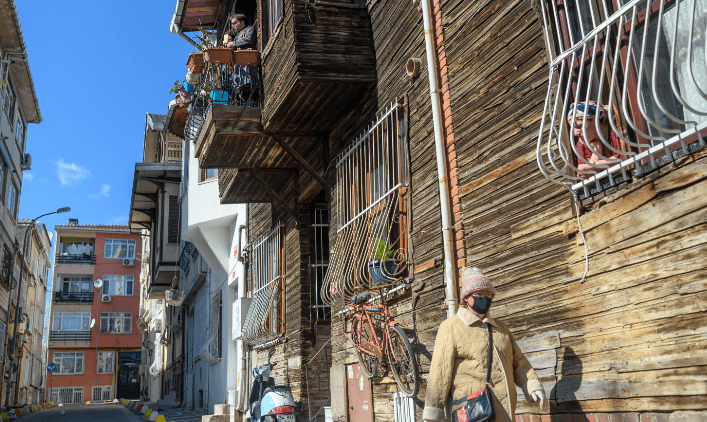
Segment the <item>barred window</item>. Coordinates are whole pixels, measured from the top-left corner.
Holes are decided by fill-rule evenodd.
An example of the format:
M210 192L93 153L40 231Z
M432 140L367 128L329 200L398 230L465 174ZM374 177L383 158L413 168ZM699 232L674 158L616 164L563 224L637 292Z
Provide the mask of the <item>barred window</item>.
M253 290L251 303L244 324L244 331L243 340L248 344L256 345L264 343L276 337L284 332L284 323L283 318L284 308L283 285L283 277L285 273L284 224L277 224L273 230L259 239L253 246L252 255L251 273Z
M378 115L375 121L356 138L341 154L336 161L336 196L332 205L338 225L333 254L330 260L321 294L324 301L332 305L343 306L354 293L355 288L373 289L398 282L406 276L408 258L407 247L408 150L404 109L401 104L393 104Z
M707 132L707 66L704 59L707 18L707 0L588 0L543 0L541 4L551 70L545 106L537 144L538 164L545 176L554 182L570 186L581 199L592 196L646 174L705 147L704 136Z
M92 389L92 401L97 402L111 400L112 396L112 386L94 386Z

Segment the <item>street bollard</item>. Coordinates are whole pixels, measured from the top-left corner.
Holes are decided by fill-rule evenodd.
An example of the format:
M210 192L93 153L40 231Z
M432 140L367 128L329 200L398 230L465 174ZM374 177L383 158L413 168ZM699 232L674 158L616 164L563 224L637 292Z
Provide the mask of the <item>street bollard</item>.
M167 422L164 416L163 415L159 415L155 420L155 422Z
M153 410L148 408L143 417L143 419L149 419L150 416L152 412L152 411Z
M139 403L135 409L138 413L140 412L143 407L143 404L141 403Z
M155 422L158 417L160 417L160 415L156 412L152 412L148 421L153 422Z
M9 422L9 418L7 413L6 412L2 412L1 414L0 412L0 419L4 422Z

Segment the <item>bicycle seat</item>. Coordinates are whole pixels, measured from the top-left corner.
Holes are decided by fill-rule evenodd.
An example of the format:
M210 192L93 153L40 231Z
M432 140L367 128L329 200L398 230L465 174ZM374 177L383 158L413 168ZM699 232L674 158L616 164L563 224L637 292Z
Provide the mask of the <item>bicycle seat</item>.
M367 302L372 296L373 295L369 292L364 292L351 298L351 303L354 304L359 304Z

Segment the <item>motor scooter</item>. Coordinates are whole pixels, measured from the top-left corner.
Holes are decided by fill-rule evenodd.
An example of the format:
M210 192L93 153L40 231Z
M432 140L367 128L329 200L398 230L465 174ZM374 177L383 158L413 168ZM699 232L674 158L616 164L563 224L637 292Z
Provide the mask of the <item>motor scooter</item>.
M276 386L274 380L269 376L276 363L271 363L271 359L275 352L274 348L269 349L268 364L257 367L253 371L254 380L249 397L249 420L252 422L295 422L294 406L294 399L288 387L286 386Z

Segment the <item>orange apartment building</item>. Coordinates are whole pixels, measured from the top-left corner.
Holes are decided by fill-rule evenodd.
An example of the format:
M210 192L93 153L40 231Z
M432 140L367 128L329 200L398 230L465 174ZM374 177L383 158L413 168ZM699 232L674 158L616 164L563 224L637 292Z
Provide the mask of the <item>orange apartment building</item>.
M48 349L48 361L57 365L57 371L47 375L48 400L63 403L97 402L117 398L139 398L139 371L142 336L135 323L139 315L139 285L141 266L141 239L139 234L131 234L126 225L79 225L77 219L70 219L68 225L55 226L55 249L50 318L50 329Z

